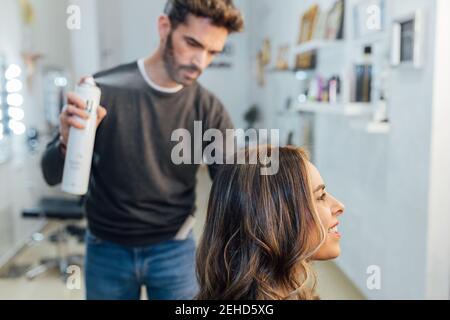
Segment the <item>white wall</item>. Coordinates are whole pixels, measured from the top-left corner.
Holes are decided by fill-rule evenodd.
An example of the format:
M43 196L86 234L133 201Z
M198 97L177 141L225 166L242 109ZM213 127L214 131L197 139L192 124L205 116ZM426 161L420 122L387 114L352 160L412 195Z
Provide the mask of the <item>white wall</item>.
M434 54L435 64L433 99L432 130L432 135L430 169L429 210L427 256L427 274L426 297L432 299L443 299L450 300L450 235L448 231L450 224L450 172L450 127L448 123L450 116L450 92L447 87L450 82L450 41L448 35L450 28L450 2L446 0L438 0L436 13L436 49Z
M392 224L389 228L385 238L390 247L388 270L394 270L387 275L385 288L393 293L395 297L405 296L405 298L425 298L426 274L426 248L428 236L427 228L428 220L428 197L429 181L431 130L432 103L434 64L433 53L435 49L434 29L435 11L435 1L423 0L414 0L407 3L400 1L395 1L392 9L393 15L398 16L409 14L416 8L422 8L427 10L427 33L425 49L425 62L423 70L417 71L399 70L393 73L392 82L392 105L390 114L393 120L397 119L390 136L387 152L389 157L388 166L387 192L388 196L387 210L390 214Z
M425 274L427 233L428 177L430 142L433 64L432 54L434 47L433 30L428 29L426 60L423 70L393 69L390 82L391 97L389 103L389 114L393 130L387 135L375 136L353 130L346 119L324 118L319 119L317 130L318 165L333 190L347 205L348 210L342 228L344 234L342 259L337 262L352 280L371 298L425 298ZM434 6L432 1L387 1L390 18L403 16L412 12L415 8L424 7L429 9L428 25L432 26ZM369 291L366 286L366 268L371 265L380 266L382 273L382 290Z
M69 35L65 26L66 1L57 1L50 7L47 0L35 0L31 2L35 11L35 24L26 30L22 24L19 2L14 0L1 0L0 19L0 52L6 55L7 62L20 64L24 72L22 79L25 86L23 92L24 98L25 124L30 127L35 127L39 129L41 134L41 151L35 154L31 154L27 151L23 136L12 138L12 156L10 161L0 165L0 264L22 244L31 233L42 225L36 221L26 221L22 219L21 212L23 208L33 206L41 196L53 194L58 191L49 189L44 182L40 172L40 155L46 143L42 89L40 78L43 66L70 66L71 58L69 43ZM21 58L21 54L25 47L31 47L34 52L42 54L43 58L38 62L36 72L30 87L26 81L26 71ZM30 36L31 42L24 41L25 32Z
M373 135L366 132L365 127L369 118L351 119L343 116L317 115L316 121L314 153L317 165L330 191L345 203L347 208L340 227L343 234L342 244L343 252L337 263L355 284L370 298L393 298L418 299L426 297L427 275L427 244L429 239L428 226L429 222L430 152L433 97L434 61L435 42L434 35L435 1L423 0L404 1L400 0L387 0L388 32L393 18L412 13L416 8L425 8L427 13L425 48L425 63L422 70L392 69L390 84L391 98L389 102L389 114L393 128L388 135ZM272 41L275 55L277 46L284 43L296 44L298 34L300 15L316 1L283 1L283 5L267 0L251 1L252 35L251 55L254 60L264 38L269 37ZM252 79L251 101L256 101L264 107L267 126L281 128L292 125L293 119L282 118L275 112L283 107L285 97L290 94L299 94L295 78L287 73L267 76L268 85L264 88L257 87L254 75ZM320 68L340 69L342 62L361 51L363 43L347 42L341 51L337 49L331 51ZM367 275L366 271L370 265L380 266L382 274L382 289L371 291L366 286ZM382 57L386 45L376 45L375 49ZM348 36L353 34L351 25L347 23L346 31ZM352 18L352 11L347 7L347 22ZM389 34L385 33L385 41L389 45ZM357 3L357 0L349 0L347 4ZM300 116L296 122L300 126Z
M76 83L81 77L93 74L99 70L101 57L99 37L97 2L90 0L70 0L67 4L79 6L80 12L80 20L81 22L80 29L69 30L72 56L71 66L73 70ZM68 15L63 16L68 17Z
M1 0L1 6L2 10L0 12L1 17L0 22L0 40L1 48L0 46L1 53L5 54L7 59L17 59L17 50L20 46L20 39L21 27L19 18L12 19L19 16L19 8L18 4L14 1L8 0Z
M35 11L35 22L31 28L32 34L34 51L43 55L42 59L38 61L37 65L36 76L34 77L32 87L27 88L30 94L29 103L29 107L27 111L27 125L37 127L41 130L46 130L45 121L45 115L43 103L44 99L42 87L42 81L41 76L45 67L56 67L66 69L69 77L72 77L72 52L70 44L71 39L70 32L66 27L66 17L67 1L59 1L50 6L48 4L48 0L35 0L31 2Z
M12 0L2 0L1 4L2 8L0 12L0 53L4 54L6 59L12 63L19 63L18 49L20 46L20 40L21 28L18 17L19 17L19 9L17 3ZM8 162L7 164L0 165L0 222L0 256L5 253L8 247L13 241L13 233L9 231L13 225L13 218L11 214L12 207L12 203L10 200L13 195L9 183L10 179L9 174L11 167Z

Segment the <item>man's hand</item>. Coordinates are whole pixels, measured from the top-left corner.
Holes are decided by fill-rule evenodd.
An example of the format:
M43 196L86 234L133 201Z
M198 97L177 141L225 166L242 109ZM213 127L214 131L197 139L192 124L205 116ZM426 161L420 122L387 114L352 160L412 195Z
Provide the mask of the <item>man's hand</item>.
M74 93L68 93L67 96L68 100L68 104L64 108L60 116L60 143L62 147L62 151L65 155L65 148L67 145L69 134L70 126L78 129L84 129L85 127L77 118L85 119L89 119L89 113L85 111L86 107L85 103L79 96ZM106 108L99 106L97 110L97 128L103 120L107 114ZM81 84L84 80L84 77L81 81Z

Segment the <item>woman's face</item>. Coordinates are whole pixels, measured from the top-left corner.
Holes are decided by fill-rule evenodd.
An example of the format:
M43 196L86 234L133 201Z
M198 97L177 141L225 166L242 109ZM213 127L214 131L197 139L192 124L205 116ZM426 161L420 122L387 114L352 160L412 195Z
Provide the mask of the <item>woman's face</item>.
M309 168L313 192L313 196L320 219L326 231L326 239L324 243L312 258L315 260L328 260L337 258L340 254L340 243L341 235L338 231L338 225L339 223L338 218L344 211L344 205L336 199L330 194L326 192L326 187L320 174L316 167L310 163Z

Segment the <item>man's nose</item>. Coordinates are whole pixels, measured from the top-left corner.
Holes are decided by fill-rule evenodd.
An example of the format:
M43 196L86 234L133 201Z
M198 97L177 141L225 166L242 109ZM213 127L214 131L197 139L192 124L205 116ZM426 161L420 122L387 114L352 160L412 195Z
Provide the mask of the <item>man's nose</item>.
M195 57L193 63L199 70L199 71L203 71L207 66L208 62L208 54L206 50L201 50Z

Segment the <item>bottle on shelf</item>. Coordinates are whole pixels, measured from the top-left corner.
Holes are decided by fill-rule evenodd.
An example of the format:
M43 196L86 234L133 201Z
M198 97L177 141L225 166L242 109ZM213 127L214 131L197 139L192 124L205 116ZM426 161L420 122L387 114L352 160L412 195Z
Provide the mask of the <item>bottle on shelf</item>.
M354 77L355 81L354 85L355 87L354 92L354 96L352 100L359 103L370 103L372 100L372 74L373 68L371 59L372 55L372 46L365 46L364 49L363 58L360 64L356 64L354 67Z

